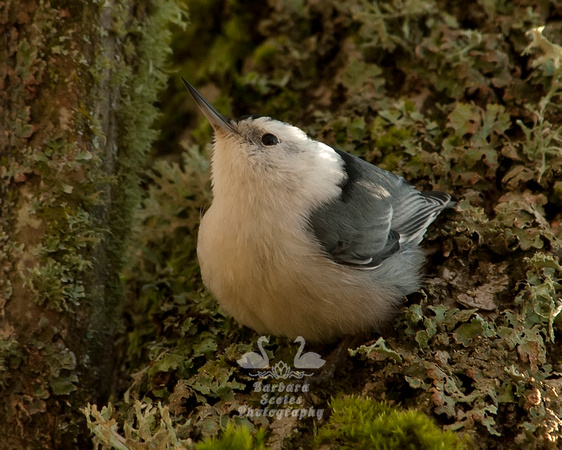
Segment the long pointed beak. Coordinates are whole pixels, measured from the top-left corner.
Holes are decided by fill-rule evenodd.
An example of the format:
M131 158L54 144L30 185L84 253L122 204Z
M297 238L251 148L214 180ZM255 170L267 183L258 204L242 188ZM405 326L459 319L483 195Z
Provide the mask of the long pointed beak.
M215 131L225 131L229 133L236 132L231 123L231 120L223 116L188 82L182 77L182 80L197 105L213 127Z

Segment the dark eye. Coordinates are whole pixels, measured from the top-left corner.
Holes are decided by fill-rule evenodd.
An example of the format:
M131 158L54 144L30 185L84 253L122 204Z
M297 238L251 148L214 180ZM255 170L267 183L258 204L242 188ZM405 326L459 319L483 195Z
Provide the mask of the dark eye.
M268 146L272 146L278 144L279 142L278 138L274 135L270 133L267 133L262 136L261 141L263 145Z

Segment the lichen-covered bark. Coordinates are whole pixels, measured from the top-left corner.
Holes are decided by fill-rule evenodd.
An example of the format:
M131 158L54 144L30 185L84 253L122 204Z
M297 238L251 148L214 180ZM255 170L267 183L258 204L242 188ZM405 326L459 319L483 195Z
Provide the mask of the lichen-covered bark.
M87 402L103 401L109 396L115 376L115 332L121 325L122 292L119 277L133 209L138 200L138 170L155 135L150 126L157 113L152 104L165 79L160 71L167 51L168 22L180 20L179 11L168 3L105 2L10 0L0 3L0 434L4 448L63 448L83 443L87 433L81 409Z

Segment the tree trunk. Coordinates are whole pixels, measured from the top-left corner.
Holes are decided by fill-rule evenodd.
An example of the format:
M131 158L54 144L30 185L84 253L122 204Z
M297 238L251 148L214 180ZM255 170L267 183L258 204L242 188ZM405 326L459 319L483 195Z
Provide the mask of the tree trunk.
M89 439L81 409L87 402L106 402L115 378L114 340L121 323L120 307L122 298L119 278L132 212L138 198L138 171L155 133L149 128L156 114L153 103L166 78L160 70L167 52L169 21L179 21L179 12L172 2L117 2L9 0L0 3L0 430L1 448L82 448Z

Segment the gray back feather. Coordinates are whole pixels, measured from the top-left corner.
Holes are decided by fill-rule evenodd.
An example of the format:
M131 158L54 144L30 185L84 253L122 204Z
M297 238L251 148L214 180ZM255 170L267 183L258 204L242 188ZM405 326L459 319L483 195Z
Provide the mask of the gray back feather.
M350 154L336 150L344 162L347 178L341 186L342 191L339 197L313 211L309 218L312 231L325 251L332 256L336 262L367 270L376 268L389 256L420 242L428 226L443 209L454 205L449 195L441 192L420 192L402 178L366 162Z

